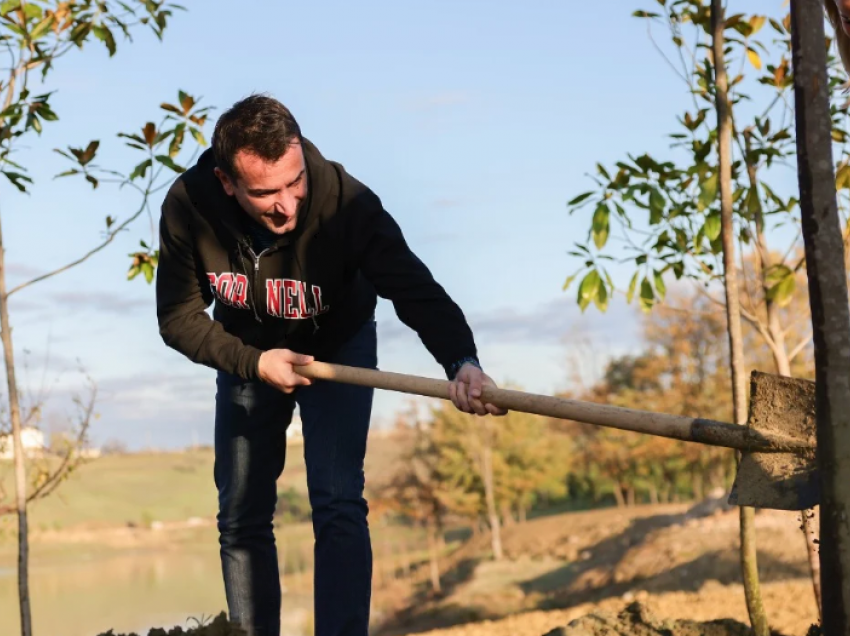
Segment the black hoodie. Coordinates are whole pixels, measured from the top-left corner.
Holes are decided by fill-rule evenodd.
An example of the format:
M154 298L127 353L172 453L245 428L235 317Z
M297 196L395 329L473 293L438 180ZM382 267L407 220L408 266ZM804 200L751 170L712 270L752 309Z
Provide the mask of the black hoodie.
M340 164L325 159L306 138L302 143L308 178L308 196L301 206L296 229L279 237L274 245L256 254L251 245L250 219L233 197L227 195L214 173L215 159L211 149L204 152L195 165L176 180L164 200L160 225L160 256L156 285L158 325L164 342L194 362L250 380L257 378L261 351L283 347L325 360L373 315L378 295L391 301L400 320L418 334L424 345L451 378L455 362L477 356L473 336L463 314L407 244L400 229L373 192L345 172ZM215 300L212 318L205 312Z

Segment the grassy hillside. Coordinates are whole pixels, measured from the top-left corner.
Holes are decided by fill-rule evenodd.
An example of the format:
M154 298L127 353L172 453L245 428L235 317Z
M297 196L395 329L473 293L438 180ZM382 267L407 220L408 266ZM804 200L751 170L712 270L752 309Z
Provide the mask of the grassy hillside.
M191 517L213 517L217 511L216 492L213 480L214 453L209 448L191 451L170 453L143 453L107 456L91 461L81 467L51 496L34 504L30 510L30 525L35 530L62 529L81 524L91 525L146 524L156 520L167 522L185 520ZM367 482L380 476L398 454L399 442L393 439L376 438L370 440L366 463ZM290 443L284 472L279 482L279 490L293 488L306 494L306 476L302 445ZM4 460L0 465L0 479L9 494L13 493L12 463Z

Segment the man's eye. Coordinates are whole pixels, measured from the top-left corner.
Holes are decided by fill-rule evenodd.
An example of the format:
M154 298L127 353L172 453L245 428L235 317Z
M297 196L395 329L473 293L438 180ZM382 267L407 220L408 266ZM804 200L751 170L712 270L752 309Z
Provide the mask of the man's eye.
M289 185L292 187L294 187L300 184L302 180L302 177L300 176Z

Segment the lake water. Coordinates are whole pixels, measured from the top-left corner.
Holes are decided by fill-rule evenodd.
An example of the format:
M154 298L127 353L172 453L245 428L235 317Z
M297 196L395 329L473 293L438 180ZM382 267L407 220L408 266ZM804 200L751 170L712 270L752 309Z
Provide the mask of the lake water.
M217 543L186 549L125 551L118 554L99 553L91 548L67 549L56 555L38 554L36 545L30 568L34 636L97 636L111 628L116 635L133 632L146 636L151 627L170 628L177 625L187 628L196 624L190 618L209 619L226 609ZM282 636L301 636L311 633L312 615L311 572L285 577ZM17 582L14 555L8 554L0 562L0 636L11 636L20 633L17 599Z

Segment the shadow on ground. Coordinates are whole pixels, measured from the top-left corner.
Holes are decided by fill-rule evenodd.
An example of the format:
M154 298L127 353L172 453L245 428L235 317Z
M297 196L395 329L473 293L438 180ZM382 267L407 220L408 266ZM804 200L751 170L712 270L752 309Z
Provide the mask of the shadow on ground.
M735 551L728 548L716 549L699 543L706 534L687 534L687 528L683 528L678 540L693 541L694 559L677 563L657 552L654 543L642 555L652 561L646 569L624 561L631 550L642 548L652 534L685 523L694 517L693 513L683 512L674 514L660 514L633 519L624 530L585 548L580 559L553 570L515 584L513 590L526 597L518 602L515 597L508 602L500 603L498 593L487 603L466 603L453 596L460 586L472 580L483 557L472 557L472 550L464 550L466 556L442 578L444 588L442 598L434 598L426 585L417 591L406 609L394 616L375 632L379 636L396 636L449 627L476 621L501 618L511 610L510 605L521 601L523 610L568 608L582 603L594 603L640 590L655 593L678 591L697 592L709 580L725 585L740 583L740 566ZM805 577L809 574L805 564L789 562L767 553L759 555L759 566L763 583Z

